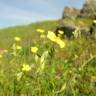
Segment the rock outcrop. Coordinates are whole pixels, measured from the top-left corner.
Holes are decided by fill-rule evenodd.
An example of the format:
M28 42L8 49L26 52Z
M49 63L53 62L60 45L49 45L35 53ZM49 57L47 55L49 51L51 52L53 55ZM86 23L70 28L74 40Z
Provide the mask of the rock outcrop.
M96 16L96 0L85 0L85 5L84 3L83 7L80 12L80 16L83 17L88 17L95 18Z
M59 25L56 29L55 31L56 35L58 34L58 30L64 31L64 33L68 38L72 37L73 34L72 33L76 28L77 26L78 28L77 21L78 23L77 19L79 18L80 21L83 17L83 23L84 21L86 18L86 17L90 17L91 21L94 17L96 20L96 0L85 0L85 2L83 6L80 10L72 7L65 7L63 13L63 15L61 21ZM89 36L89 35L93 34L94 30L96 34L96 26L88 24L90 25L86 26L86 25L84 22L85 25L81 26L80 24L79 27L82 35L83 33L85 36Z
M85 2L83 6L80 10L73 7L69 7L67 6L65 7L63 12L62 19L67 18L67 17L70 18L83 17L88 17L95 18L96 16L96 0L85 0Z
M75 8L66 6L64 9L64 10L63 14L62 19L67 18L75 18L79 15L80 11L80 10Z

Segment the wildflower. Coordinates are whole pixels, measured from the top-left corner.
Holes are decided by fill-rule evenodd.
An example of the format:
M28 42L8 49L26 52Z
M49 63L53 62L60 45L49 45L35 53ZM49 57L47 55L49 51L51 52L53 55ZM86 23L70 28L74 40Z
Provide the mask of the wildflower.
M51 32L53 31L48 31L47 38L50 39L50 40L55 42L57 37L56 37L55 33Z
M64 33L64 31L59 30L59 32L58 30L59 34L63 35Z
M18 42L22 40L21 39L20 37L14 37L14 40Z
M31 52L35 53L39 50L38 49L37 47L31 47Z
M26 71L27 72L31 70L31 67L27 64L23 64L22 71Z
M3 57L0 53L0 58L2 58Z
M40 33L44 33L46 31L42 29L37 29L36 31Z
M62 41L60 41L59 44L60 48L64 48L65 47L65 43Z
M65 47L65 43L63 42L64 41L59 38L61 37L57 37L53 32L49 31L48 32L47 38L48 38L52 41L58 44L59 44L60 48L64 48Z
M60 48L64 48L65 46L65 42L58 37L57 38L56 43L59 44Z
M16 45L16 49L18 50L22 49L22 47L18 45Z
M94 21L92 22L96 24L96 20L92 20Z

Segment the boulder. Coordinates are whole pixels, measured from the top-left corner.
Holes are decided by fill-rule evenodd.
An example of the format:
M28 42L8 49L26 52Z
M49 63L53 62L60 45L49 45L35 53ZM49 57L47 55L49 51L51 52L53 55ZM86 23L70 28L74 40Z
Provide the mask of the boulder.
M96 16L96 0L85 0L85 2L82 9L80 11L80 15L78 16L82 17L86 17L95 18Z
M57 37L59 33L59 31L63 31L64 32L62 36L61 37L61 38L68 37L66 38L71 38L73 35L74 29L75 31L75 26L65 25L60 25L56 28L55 33Z
M89 36L90 34L90 27L86 26L80 28L81 34L81 35L85 36Z
M64 9L64 10L63 14L62 19L67 18L75 18L79 15L80 11L80 10L75 8L66 6Z

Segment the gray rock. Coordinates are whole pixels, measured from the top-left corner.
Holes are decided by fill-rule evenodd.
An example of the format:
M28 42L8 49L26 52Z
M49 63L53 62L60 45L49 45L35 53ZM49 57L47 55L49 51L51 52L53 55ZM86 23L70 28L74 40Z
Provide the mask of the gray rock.
M82 27L80 28L81 34L81 35L88 36L90 35L90 27Z
M75 8L66 6L64 9L62 17L62 19L67 18L75 18L79 15L80 11L80 10Z
M96 0L85 0L85 5L84 3L82 10L81 8L80 15L78 16L83 17L89 17L94 18L96 15Z
M85 0L85 4L84 4L82 9L81 10L71 7L65 7L63 13L63 15L61 21L62 24L58 24L60 25L56 28L55 32L57 36L59 33L58 32L59 30L64 31L64 35L61 37L64 38L64 36L68 37L69 38L73 37L73 33L76 28L76 25L74 21L77 19L75 18L82 17L82 18L85 17L96 18L96 0ZM90 25L84 25L80 27L81 35L88 36L93 35L91 34L95 34L96 36L96 24L95 27L93 23L90 28Z

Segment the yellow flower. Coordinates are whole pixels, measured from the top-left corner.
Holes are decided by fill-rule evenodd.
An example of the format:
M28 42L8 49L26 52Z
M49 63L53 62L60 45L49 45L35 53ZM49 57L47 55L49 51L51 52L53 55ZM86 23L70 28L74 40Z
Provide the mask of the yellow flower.
M56 43L59 44L60 48L64 48L65 46L65 42L58 37L57 36Z
M22 47L18 45L16 45L16 49L18 50L22 49Z
M37 29L36 31L40 33L44 33L46 31L42 29Z
M31 52L35 53L39 50L38 49L37 47L31 47Z
M60 42L59 44L60 48L64 48L65 47L65 43L64 42Z
M96 24L96 20L92 20L94 21L92 22Z
M50 39L50 40L55 42L57 38L54 32L50 31L48 31L47 38Z
M59 30L59 32L58 30L59 34L63 35L64 33L64 31Z
M27 72L31 70L31 67L27 64L23 64L22 71L26 71Z
M14 40L18 42L22 40L21 39L20 37L14 37Z
M0 58L2 58L3 57L0 53Z
M48 38L52 41L58 44L59 44L60 48L64 48L65 47L65 43L63 42L64 41L59 38L61 37L58 37L55 35L56 34L50 31L48 31L47 38Z

